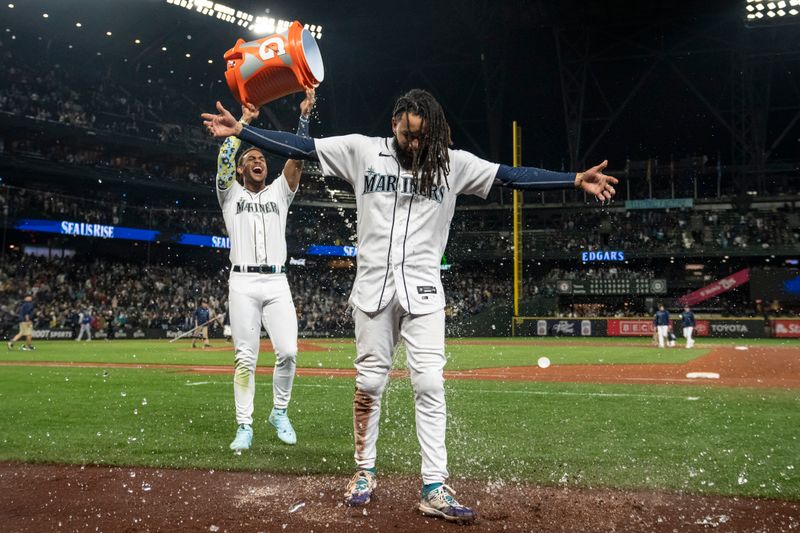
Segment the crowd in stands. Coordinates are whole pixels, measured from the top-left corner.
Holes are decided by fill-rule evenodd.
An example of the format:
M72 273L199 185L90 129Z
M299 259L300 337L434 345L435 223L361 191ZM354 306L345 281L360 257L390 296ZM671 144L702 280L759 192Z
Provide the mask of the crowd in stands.
M141 263L124 263L95 258L62 257L48 258L7 251L0 266L0 310L3 327L8 332L9 325L17 321L15 309L24 294L32 294L36 307L35 328L76 328L79 314L88 312L103 323L113 319L119 327L134 328L185 329L190 323L192 314L201 299L205 297L215 309L222 309L226 298L226 286L219 270L209 272L196 268L177 266L147 266Z
M768 249L780 246L800 246L800 212L787 203L783 208L752 209L744 213L735 210L705 211L688 209L666 210L586 210L578 212L568 209L550 210L544 215L535 212L524 220L526 233L523 239L527 251L553 251L574 252L604 249L621 250L649 250L655 252L681 252L705 250ZM511 224L507 210L488 210L483 212L472 211L457 213L453 227L454 233L464 233L473 236L472 248L478 251L489 250L501 256L511 247Z
M790 209L766 211L731 212L681 210L665 211L621 211L583 214L577 222L573 218L563 220L560 228L548 236L558 246L567 251L574 251L605 247L614 249L633 250L647 249L655 251L676 252L700 249L731 249L756 248L767 249L775 246L800 244L800 212Z
M110 193L94 192L90 198L55 193L48 191L4 186L0 185L0 211L7 205L9 218L41 218L91 223L223 236L227 235L220 207L191 208L163 201L156 207L143 207L131 204L125 196ZM298 205L291 208L290 222L287 226L287 239L291 244L301 247L310 244L320 244L353 245L356 239L355 230L355 210L338 208L304 207Z
M18 133L5 140L0 134L0 152L41 158L62 163L114 170L124 175L143 180L157 178L212 185L215 169L208 161L215 158L220 141L208 137L198 118L199 110L209 103L181 87L180 91L160 77L138 83L124 82L104 73L102 68L89 69L90 74L68 68L56 61L45 61L21 47L12 50L10 41L0 42L0 114L22 120L46 124L57 124L90 131L99 141L106 133L134 138L173 147L176 161L147 156L128 147L123 155L118 145L106 142L87 147L87 131L75 131L79 143L67 137L48 138L36 135L24 136ZM294 127L298 111L296 99L283 99L270 104L270 116L280 120L280 125L289 128ZM265 117L259 124L270 129L278 127ZM196 161L194 154L207 154L205 161Z
M626 250L644 250L676 253L707 250L769 250L778 246L800 246L800 212L787 208L768 210L752 210L744 214L731 211L634 211L588 212L574 218L567 209L550 217L547 226L523 238L527 251L553 251L574 252L603 249ZM0 207L7 204L9 217L68 219L75 221L217 235L226 235L221 213L216 205L194 208L165 201L154 206L145 207L134 205L124 195L96 192L89 198L40 190L0 186ZM309 244L355 245L356 237L355 211L332 202L326 207L303 205L302 196L298 196L297 204L292 206L287 233L288 242L300 247ZM492 231L489 235L455 227L452 231L448 250L466 254L486 252L496 256L509 256L514 251L510 232ZM311 178L301 186L319 187L321 180Z
M128 331L151 328L175 331L193 328L193 312L204 298L216 315L225 312L227 305L227 268L210 265L146 265L140 262L123 262L77 256L49 258L8 250L0 263L0 330L6 334L16 331L18 306L26 294L32 294L36 307L35 328L66 328L78 332L80 313L91 313L96 330L106 330L108 321L113 321L113 328ZM347 302L355 273L353 269L328 269L325 265L311 268L290 267L287 274L297 310L299 331L305 336L342 335L352 331L352 321ZM483 272L465 271L444 274L443 279L448 302L447 315L456 318L463 318L477 313L510 294L510 282L501 278L487 278Z
M6 252L0 264L0 333L8 336L16 331L19 305L26 294L32 295L36 306L35 329L65 329L77 334L82 314L91 314L94 332L124 331L129 338L135 330L154 329L177 332L192 329L194 311L202 300L208 301L213 315L227 312L228 270L220 260L190 265L162 264L146 265L141 262L125 262L77 255L51 258L26 254L17 250ZM353 323L348 307L348 299L355 272L353 268L330 268L323 262L309 267L290 266L287 274L296 307L300 336L346 336L352 334ZM563 317L640 316L645 313L644 299L623 296L607 298L602 302L564 300L559 307L555 286L560 279L647 279L655 277L655 272L615 267L604 267L575 270L555 269L526 274L522 297L523 302L542 304L544 313ZM495 304L509 305L513 294L510 272L469 268L462 264L441 272L447 301L445 312L451 325L457 325ZM731 316L752 316L786 314L788 310L774 308L775 302L763 303L764 309L749 300L747 291L731 291L704 304L705 308Z
M203 150L210 142L196 119L197 106L186 100L185 94L179 94L167 84L137 86L135 96L131 91L134 87L126 87L110 77L92 81L58 63L47 64L21 60L18 54L5 47L0 55L0 83L5 88L0 97L0 111L41 122L54 122L65 125L106 131L181 145L194 151Z

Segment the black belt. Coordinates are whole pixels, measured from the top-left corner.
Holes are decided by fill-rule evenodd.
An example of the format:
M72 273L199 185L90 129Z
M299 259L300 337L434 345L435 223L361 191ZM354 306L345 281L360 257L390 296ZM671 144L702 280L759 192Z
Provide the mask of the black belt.
M285 266L281 265L280 267L273 265L234 265L232 268L233 272L256 273L266 274L285 273L286 271Z

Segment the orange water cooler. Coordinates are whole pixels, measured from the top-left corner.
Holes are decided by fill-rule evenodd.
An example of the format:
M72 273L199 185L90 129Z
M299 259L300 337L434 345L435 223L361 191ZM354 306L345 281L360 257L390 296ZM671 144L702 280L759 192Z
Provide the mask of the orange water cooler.
M225 78L234 97L240 104L251 103L257 107L292 93L303 91L307 88L316 88L324 79L324 67L318 45L311 32L305 29L298 21L294 21L286 31L252 41L238 40L233 48L227 51L224 56L227 63Z

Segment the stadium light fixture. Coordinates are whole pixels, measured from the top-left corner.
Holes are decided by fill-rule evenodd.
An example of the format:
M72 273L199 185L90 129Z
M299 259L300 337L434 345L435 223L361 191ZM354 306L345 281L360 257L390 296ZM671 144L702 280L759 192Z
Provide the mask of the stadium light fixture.
M746 0L745 7L745 22L752 27L766 24L773 25L800 24L800 0L780 0L776 1L764 0Z
M43 18L49 18L49 14L47 13L43 13Z
M179 7L229 23L243 27L257 34L267 34L285 31L291 24L291 20L276 19L272 17L262 16L257 17L250 13L245 12L211 0L163 0L169 5ZM318 41L322 36L322 27L315 24L305 24L304 26Z
M12 3L9 3L8 6L8 8L12 9L16 6Z
M74 25L78 28L81 28L82 26L83 25L79 22L78 22Z

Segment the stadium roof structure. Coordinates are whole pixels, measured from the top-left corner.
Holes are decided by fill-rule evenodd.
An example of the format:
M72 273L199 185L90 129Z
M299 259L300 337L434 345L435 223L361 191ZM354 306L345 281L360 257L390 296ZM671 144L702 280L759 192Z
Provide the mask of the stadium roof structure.
M510 122L517 119L523 126L523 163L554 167L575 167L607 157L623 165L624 157L639 158L712 154L740 164L765 164L752 154L767 153L773 158L800 159L799 83L790 74L798 70L800 36L774 28L747 35L740 5L696 1L668 5L653 2L528 1L449 0L403 4L394 2L229 0L223 4L245 13L318 25L325 29L320 44L327 76L319 92L319 115L314 134L388 134L391 105L396 97L414 86L429 89L444 104L457 146L493 160L510 161ZM193 102L233 101L223 80L223 54L237 39L257 36L244 27L172 5L165 0L34 0L0 5L3 21L1 41L12 37L43 49L41 53L55 61L95 65L121 81L140 82L155 76L194 95ZM767 122L753 115L768 113ZM745 72L741 79L731 72Z

